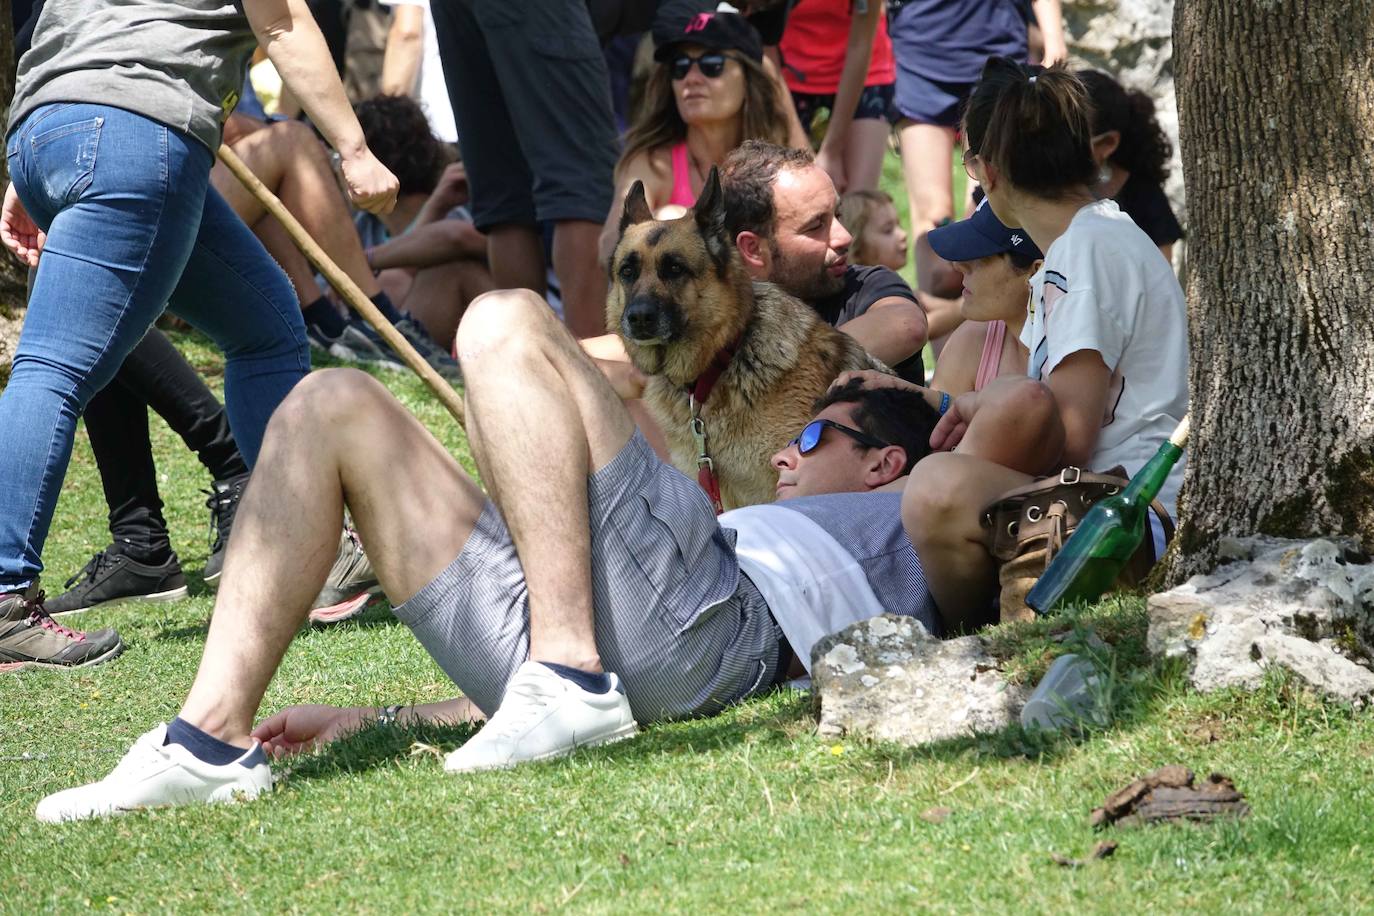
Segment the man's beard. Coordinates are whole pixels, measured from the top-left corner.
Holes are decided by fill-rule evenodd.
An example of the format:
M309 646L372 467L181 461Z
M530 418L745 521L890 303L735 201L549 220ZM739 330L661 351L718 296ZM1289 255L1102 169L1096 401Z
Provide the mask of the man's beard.
M772 258L772 267L769 280L797 298L809 302L818 301L841 292L844 286L844 275L832 276L824 263L818 270L809 269L784 257L776 245L770 242Z

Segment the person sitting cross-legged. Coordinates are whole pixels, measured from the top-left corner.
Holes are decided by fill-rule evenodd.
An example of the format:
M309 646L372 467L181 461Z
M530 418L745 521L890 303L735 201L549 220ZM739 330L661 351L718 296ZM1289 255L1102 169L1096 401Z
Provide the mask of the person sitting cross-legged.
M938 416L918 393L837 386L819 403L815 419L772 459L779 470L779 503L742 509L717 518L697 484L654 457L608 380L536 293L520 290L484 294L466 312L456 340L466 375L467 432L490 500L433 437L374 378L349 369L314 373L278 409L239 511L200 669L178 718L145 734L106 780L51 795L37 806L40 821L76 819L153 805L254 796L272 783L267 757L324 743L377 719L377 709L291 706L252 728L259 704L327 571L347 504L396 612L462 691L463 698L404 709L399 716L458 722L490 717L483 729L445 760L449 771L478 770L550 758L634 735L639 723L712 714L809 666L810 648L821 635L885 611L913 616L938 633L919 562L901 527L899 481L924 453Z

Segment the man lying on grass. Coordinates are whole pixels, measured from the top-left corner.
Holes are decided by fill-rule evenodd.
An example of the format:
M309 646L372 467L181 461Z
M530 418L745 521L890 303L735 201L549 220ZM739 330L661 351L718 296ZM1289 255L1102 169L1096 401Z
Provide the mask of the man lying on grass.
M275 413L238 513L200 669L178 718L143 735L104 781L50 795L36 809L40 821L74 819L163 804L256 796L273 782L266 758L329 741L379 718L376 708L291 707L252 728L263 694L327 575L346 504L396 613L463 692L462 699L381 712L383 718L489 722L444 762L450 772L503 767L633 736L638 722L707 715L804 670L816 638L886 610L938 627L918 560L902 529L899 492L868 493L900 478L926 453L937 415L918 392L837 387L819 403L816 418L772 460L780 472L779 505L750 507L716 518L698 485L654 457L612 387L540 298L524 290L488 294L473 302L456 338L466 378L467 433L490 500L442 447L374 378L352 370L317 372L301 382Z

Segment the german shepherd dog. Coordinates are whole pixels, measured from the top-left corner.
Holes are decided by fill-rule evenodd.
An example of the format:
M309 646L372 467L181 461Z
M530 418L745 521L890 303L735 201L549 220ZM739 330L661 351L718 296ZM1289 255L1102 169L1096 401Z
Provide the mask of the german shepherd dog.
M691 478L698 475L698 452L692 429L689 392L717 360L729 359L700 411L724 509L774 501L778 476L769 459L810 420L813 403L844 370L887 368L869 356L858 342L828 325L808 306L771 283L753 281L725 226L724 201L717 171L713 168L694 208L678 220L654 221L641 183L636 182L626 198L618 242L611 259L607 327L620 336L633 364L649 377L643 399L666 436L673 464Z

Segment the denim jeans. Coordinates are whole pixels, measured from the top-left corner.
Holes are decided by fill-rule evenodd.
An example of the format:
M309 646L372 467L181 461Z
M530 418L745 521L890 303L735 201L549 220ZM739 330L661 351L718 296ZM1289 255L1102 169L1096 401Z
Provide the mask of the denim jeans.
M35 108L11 134L7 146L8 168L22 203L47 235L9 383L0 398L0 592L27 586L42 569L40 556L70 457L76 420L95 393L107 384L165 306L205 333L226 353L225 395L230 424L247 462L254 463L270 414L310 366L300 309L286 276L208 182L213 153L191 136L116 107L79 103L58 103Z

